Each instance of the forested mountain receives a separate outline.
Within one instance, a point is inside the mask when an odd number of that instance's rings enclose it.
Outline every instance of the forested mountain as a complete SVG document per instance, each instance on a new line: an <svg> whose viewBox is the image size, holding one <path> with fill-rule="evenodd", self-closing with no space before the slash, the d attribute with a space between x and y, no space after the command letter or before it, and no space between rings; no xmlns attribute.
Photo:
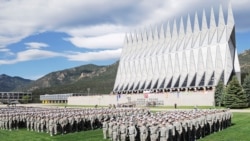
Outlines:
<svg viewBox="0 0 250 141"><path fill-rule="evenodd" d="M33 81L32 80L26 79L19 77L12 77L5 74L1 74L0 77L0 91L5 92L12 91L19 88L21 91L22 89L22 88L28 84L29 84Z"/></svg>
<svg viewBox="0 0 250 141"><path fill-rule="evenodd" d="M246 50L242 53L240 54L239 55L239 60L241 68L241 71L244 75L244 73L248 73L249 75L250 71L250 49Z"/></svg>
<svg viewBox="0 0 250 141"><path fill-rule="evenodd" d="M115 80L117 70L118 66L118 62L117 62L113 64L108 66L103 66L87 65L76 68L51 73L33 83L33 84L28 88L33 90L33 97L36 102L40 101L39 100L39 95L44 94L66 93L83 93L87 94L87 89L89 88L90 89L89 93L90 95L95 94L108 94L112 91Z"/></svg>

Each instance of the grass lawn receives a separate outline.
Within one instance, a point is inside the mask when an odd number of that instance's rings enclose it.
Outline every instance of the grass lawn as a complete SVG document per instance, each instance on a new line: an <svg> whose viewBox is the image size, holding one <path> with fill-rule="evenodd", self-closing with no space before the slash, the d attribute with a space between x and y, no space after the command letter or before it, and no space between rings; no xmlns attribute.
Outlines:
<svg viewBox="0 0 250 141"><path fill-rule="evenodd" d="M102 130L100 129L92 131L86 131L74 133L67 134L63 135L59 135L51 137L46 133L40 133L29 131L24 130L26 129L22 129L20 130L8 131L4 130L0 130L0 140L3 141L104 141L102 138Z"/></svg>
<svg viewBox="0 0 250 141"><path fill-rule="evenodd" d="M102 131L100 128L99 130L87 131L80 132L67 134L65 135L59 135L51 137L46 133L40 133L28 131L24 130L26 129L22 129L17 131L16 130L12 131L0 130L0 141L104 141L102 138ZM207 136L203 139L200 139L200 141L250 141L250 113L234 113L233 122L234 125L230 127L223 131Z"/></svg>
<svg viewBox="0 0 250 141"><path fill-rule="evenodd" d="M205 137L204 139L200 139L200 141L250 141L250 113L233 113L233 121L232 119L233 124L232 126L223 131L215 133Z"/></svg>

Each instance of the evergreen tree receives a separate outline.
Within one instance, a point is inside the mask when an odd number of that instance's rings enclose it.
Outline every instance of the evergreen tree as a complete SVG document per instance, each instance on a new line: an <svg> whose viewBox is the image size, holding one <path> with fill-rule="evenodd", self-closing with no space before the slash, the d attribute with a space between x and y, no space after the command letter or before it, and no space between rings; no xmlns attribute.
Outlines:
<svg viewBox="0 0 250 141"><path fill-rule="evenodd" d="M248 105L250 105L250 75L249 74L245 77L244 81L243 86L242 84L245 93L248 99Z"/></svg>
<svg viewBox="0 0 250 141"><path fill-rule="evenodd" d="M215 98L215 106L221 106L222 102L223 94L224 85L222 81L220 80L218 84L215 89L214 100Z"/></svg>
<svg viewBox="0 0 250 141"><path fill-rule="evenodd" d="M248 106L248 102L247 97L244 92L241 85L240 84L237 79L236 76L233 76L232 80L229 83L227 87L225 98L225 106L229 108L246 108Z"/></svg>

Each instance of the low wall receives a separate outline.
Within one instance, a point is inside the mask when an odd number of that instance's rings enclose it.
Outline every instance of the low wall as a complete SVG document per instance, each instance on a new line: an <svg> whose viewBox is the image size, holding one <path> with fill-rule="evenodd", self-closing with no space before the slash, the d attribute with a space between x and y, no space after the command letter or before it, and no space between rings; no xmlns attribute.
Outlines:
<svg viewBox="0 0 250 141"><path fill-rule="evenodd" d="M117 104L123 103L134 102L140 105L143 105L143 102L152 101L158 101L160 105L171 106L172 106L176 103L179 106L213 106L214 104L214 91L201 91L197 92L177 92L167 93L147 94L121 94L120 96L114 95L110 95L90 96L74 96L68 97L68 104L71 105L102 105Z"/></svg>

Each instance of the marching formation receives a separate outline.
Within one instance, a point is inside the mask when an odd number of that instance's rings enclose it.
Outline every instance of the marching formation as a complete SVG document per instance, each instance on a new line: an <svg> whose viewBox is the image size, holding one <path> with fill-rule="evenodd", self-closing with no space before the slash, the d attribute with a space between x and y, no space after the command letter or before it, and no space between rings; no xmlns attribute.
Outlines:
<svg viewBox="0 0 250 141"><path fill-rule="evenodd" d="M104 139L109 139L113 141L192 141L198 139L215 132L221 131L231 125L231 121L232 113L228 110L220 110L216 109L202 110L197 109L181 111L180 110L159 112L151 112L147 109L131 108L88 108L45 108L23 107L14 107L10 108L0 108L0 128L3 130L17 130L20 128L25 128L29 131L46 132L53 136L59 134L64 134L74 132L97 129L102 127Z"/></svg>

